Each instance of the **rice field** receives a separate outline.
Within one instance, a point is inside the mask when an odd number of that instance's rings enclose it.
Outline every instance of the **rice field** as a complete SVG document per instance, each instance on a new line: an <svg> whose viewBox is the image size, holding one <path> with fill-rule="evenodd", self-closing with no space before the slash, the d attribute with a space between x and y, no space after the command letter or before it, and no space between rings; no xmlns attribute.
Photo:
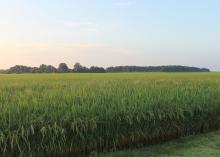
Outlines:
<svg viewBox="0 0 220 157"><path fill-rule="evenodd" d="M42 74L0 75L0 156L6 157L15 156L55 156L59 157L66 156L86 156L94 152L99 152L110 151L137 146L147 145L161 142L177 137L220 129L220 73L117 73L115 74Z"/></svg>

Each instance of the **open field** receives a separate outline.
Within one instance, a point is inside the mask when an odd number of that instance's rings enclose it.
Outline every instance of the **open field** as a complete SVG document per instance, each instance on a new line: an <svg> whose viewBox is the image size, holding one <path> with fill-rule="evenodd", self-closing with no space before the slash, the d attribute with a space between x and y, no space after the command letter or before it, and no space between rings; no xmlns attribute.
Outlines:
<svg viewBox="0 0 220 157"><path fill-rule="evenodd" d="M98 156L97 154L97 157L219 157L220 155L220 131L215 131L217 132L207 133L209 134L196 135L182 138L161 144L147 147L148 148L133 149L125 151L119 151L119 152L103 154ZM96 157L95 155L94 155L90 157Z"/></svg>
<svg viewBox="0 0 220 157"><path fill-rule="evenodd" d="M220 73L119 73L117 74L46 74L0 75L0 156L39 156L46 155L48 156L87 155L95 151L107 151L147 144L157 143L180 136L220 129Z"/></svg>

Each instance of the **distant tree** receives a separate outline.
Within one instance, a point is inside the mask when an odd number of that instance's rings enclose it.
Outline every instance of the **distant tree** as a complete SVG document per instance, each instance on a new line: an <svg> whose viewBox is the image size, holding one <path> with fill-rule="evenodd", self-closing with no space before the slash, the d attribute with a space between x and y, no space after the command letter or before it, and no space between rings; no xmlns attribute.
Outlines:
<svg viewBox="0 0 220 157"><path fill-rule="evenodd" d="M31 73L32 71L32 67L25 66L21 65L17 65L13 67L10 68L10 70L9 68L7 72L10 73Z"/></svg>
<svg viewBox="0 0 220 157"><path fill-rule="evenodd" d="M108 67L106 70L106 72L209 72L210 70L205 68L201 69L202 68L192 67L183 66L179 66L173 65L175 66L150 66L146 67L132 66L124 66Z"/></svg>
<svg viewBox="0 0 220 157"><path fill-rule="evenodd" d="M40 64L39 71L41 73L46 73L47 69L47 65L43 64L41 66Z"/></svg>
<svg viewBox="0 0 220 157"><path fill-rule="evenodd" d="M99 67L94 66L90 67L89 72L94 73L105 73L105 69L103 67Z"/></svg>
<svg viewBox="0 0 220 157"><path fill-rule="evenodd" d="M0 73L7 73L7 70L4 70L0 69Z"/></svg>
<svg viewBox="0 0 220 157"><path fill-rule="evenodd" d="M56 73L57 71L57 69L51 65L47 65L43 64L39 67L39 72L42 73Z"/></svg>
<svg viewBox="0 0 220 157"><path fill-rule="evenodd" d="M209 72L209 69L207 69L203 68L203 69L195 67L180 66L163 66L161 69L162 72Z"/></svg>
<svg viewBox="0 0 220 157"><path fill-rule="evenodd" d="M66 73L70 72L70 71L66 63L60 63L58 69L57 69L59 73Z"/></svg>
<svg viewBox="0 0 220 157"><path fill-rule="evenodd" d="M183 66L176 65L168 66L123 66L109 67L105 69L103 67L99 67L93 66L88 69L87 67L83 66L79 63L76 63L73 68L72 72L81 73L89 73L87 72L94 73L114 72L210 72L210 70L206 68L202 68ZM58 69L57 69L51 65L47 65L43 64L38 68L39 67L31 67L20 65L18 65L14 66L7 70L0 70L0 73L58 73L56 72L62 73L66 73L71 72L71 71L65 63L60 63Z"/></svg>
<svg viewBox="0 0 220 157"><path fill-rule="evenodd" d="M47 66L47 70L46 71L47 71L47 73L56 73L57 72L57 69L53 66L52 65L49 65ZM67 67L68 68L68 67ZM69 69L68 70L69 70Z"/></svg>
<svg viewBox="0 0 220 157"><path fill-rule="evenodd" d="M210 70L206 68L202 68L201 71L202 72L210 72Z"/></svg>
<svg viewBox="0 0 220 157"><path fill-rule="evenodd" d="M89 69L88 68L83 66L79 63L77 63L74 65L73 72L80 73L84 73L89 72Z"/></svg>
<svg viewBox="0 0 220 157"><path fill-rule="evenodd" d="M77 62L77 64L76 62L73 68L73 72L77 72L81 71L82 67L82 65L81 64Z"/></svg>
<svg viewBox="0 0 220 157"><path fill-rule="evenodd" d="M38 67L33 67L31 72L34 73L41 73Z"/></svg>

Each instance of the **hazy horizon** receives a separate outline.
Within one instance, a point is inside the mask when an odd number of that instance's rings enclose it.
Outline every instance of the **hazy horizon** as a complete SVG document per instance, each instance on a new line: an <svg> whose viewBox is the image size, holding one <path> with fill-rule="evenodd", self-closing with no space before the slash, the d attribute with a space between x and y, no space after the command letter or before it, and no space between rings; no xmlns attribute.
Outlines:
<svg viewBox="0 0 220 157"><path fill-rule="evenodd" d="M0 3L0 69L6 69L12 66L17 65L38 66L41 64L49 64L57 67L59 63L66 62L71 69L75 62L79 62L83 65L88 66L92 65L104 67L126 65L146 66L169 65L176 65L193 66L203 68L208 68L213 71L220 71L220 28L220 9L220 1L214 0L207 1L203 0L187 0L183 1L167 0L168 1L158 0L153 1L147 0L79 0L58 0L50 1L40 0L36 1L30 0L2 0Z"/></svg>

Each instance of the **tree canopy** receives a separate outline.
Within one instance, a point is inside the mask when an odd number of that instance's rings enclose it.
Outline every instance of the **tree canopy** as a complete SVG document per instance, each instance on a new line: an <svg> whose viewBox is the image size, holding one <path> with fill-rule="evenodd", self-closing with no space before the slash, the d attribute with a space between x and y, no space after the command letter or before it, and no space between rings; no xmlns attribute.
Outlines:
<svg viewBox="0 0 220 157"><path fill-rule="evenodd" d="M41 67L32 67L21 65L17 65L12 67L7 70L0 70L0 73L106 73L125 72L210 72L210 70L206 68L201 68L184 66L180 66L176 65L172 66L119 66L104 68L103 67L91 66L92 67L88 68L85 66L83 66L79 63L74 64L73 69L69 69L69 68L66 63L60 63L57 69L55 66L43 64L39 66Z"/></svg>
<svg viewBox="0 0 220 157"><path fill-rule="evenodd" d="M73 68L73 72L80 73L84 73L89 72L89 69L88 68L83 66L79 63L76 63Z"/></svg>
<svg viewBox="0 0 220 157"><path fill-rule="evenodd" d="M148 66L144 67L138 66L118 66L114 67L108 67L106 70L106 72L210 72L210 70L205 68L190 67L184 66Z"/></svg>
<svg viewBox="0 0 220 157"><path fill-rule="evenodd" d="M70 71L66 63L60 63L58 69L57 69L59 73L66 73L70 72Z"/></svg>

